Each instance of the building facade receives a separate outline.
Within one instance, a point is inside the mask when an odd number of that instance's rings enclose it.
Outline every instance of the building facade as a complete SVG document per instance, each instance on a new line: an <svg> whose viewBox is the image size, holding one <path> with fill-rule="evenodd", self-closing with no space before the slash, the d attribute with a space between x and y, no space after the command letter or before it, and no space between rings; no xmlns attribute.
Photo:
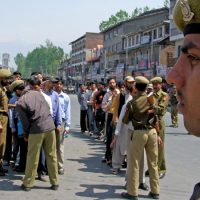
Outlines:
<svg viewBox="0 0 200 200"><path fill-rule="evenodd" d="M87 33L74 41L73 40L70 44L72 48L71 55L70 67L69 71L71 76L73 80L80 81L84 82L88 80L92 80L96 69L98 66L96 63L99 61L100 57L100 52L102 48L103 44L103 34L99 33L97 33L85 32Z"/></svg>

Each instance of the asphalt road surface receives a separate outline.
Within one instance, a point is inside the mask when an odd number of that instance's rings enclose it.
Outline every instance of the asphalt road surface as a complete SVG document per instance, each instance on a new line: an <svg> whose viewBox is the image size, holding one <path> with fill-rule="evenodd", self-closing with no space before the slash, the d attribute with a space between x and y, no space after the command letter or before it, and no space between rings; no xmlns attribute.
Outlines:
<svg viewBox="0 0 200 200"><path fill-rule="evenodd" d="M8 175L4 177L0 177L0 200L41 200L68 200L89 199L93 200L116 199L121 199L120 194L123 191L125 171L123 171L118 175L112 175L110 167L100 161L104 157L105 143L96 140L88 135L83 135L80 133L79 118L79 107L76 95L70 95L72 106L72 117L71 136L65 139L65 174L60 176L60 186L58 191L53 191L49 189L50 183L37 181L36 179L34 188L29 192L25 192L20 189L21 181L23 175L12 171L11 167L8 167L9 171ZM179 128L171 128L170 114L168 112L165 117L166 125L166 149L167 171L165 178L160 181L161 190L160 195L160 200L188 200L192 192L194 184L199 181L200 173L200 142L198 138L187 134L182 121L182 116L179 117ZM139 190L139 199L144 200L148 199L146 191ZM147 177L147 182L149 185L149 181Z"/></svg>

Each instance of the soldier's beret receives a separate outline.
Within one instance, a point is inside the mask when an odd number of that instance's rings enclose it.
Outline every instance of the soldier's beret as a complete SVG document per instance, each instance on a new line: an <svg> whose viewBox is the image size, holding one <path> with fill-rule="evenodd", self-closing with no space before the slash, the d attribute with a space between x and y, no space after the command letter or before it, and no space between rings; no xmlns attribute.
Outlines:
<svg viewBox="0 0 200 200"><path fill-rule="evenodd" d="M12 91L17 87L24 84L24 81L22 80L17 80L13 82L12 83L9 87L10 91Z"/></svg>
<svg viewBox="0 0 200 200"><path fill-rule="evenodd" d="M176 25L178 29L182 31L184 34L185 35L193 33L199 33L200 35L200 4L199 0L177 0L177 1L173 10L173 18Z"/></svg>
<svg viewBox="0 0 200 200"><path fill-rule="evenodd" d="M162 83L162 78L160 77L155 77L150 80L150 81L152 84L157 83Z"/></svg>
<svg viewBox="0 0 200 200"><path fill-rule="evenodd" d="M131 76L126 76L124 80L124 81L128 81L132 82L136 80Z"/></svg>
<svg viewBox="0 0 200 200"><path fill-rule="evenodd" d="M134 78L136 79L135 80L136 84L144 84L148 85L149 84L149 80L143 76L138 76Z"/></svg>
<svg viewBox="0 0 200 200"><path fill-rule="evenodd" d="M7 78L11 76L12 75L9 69L0 69L0 78Z"/></svg>

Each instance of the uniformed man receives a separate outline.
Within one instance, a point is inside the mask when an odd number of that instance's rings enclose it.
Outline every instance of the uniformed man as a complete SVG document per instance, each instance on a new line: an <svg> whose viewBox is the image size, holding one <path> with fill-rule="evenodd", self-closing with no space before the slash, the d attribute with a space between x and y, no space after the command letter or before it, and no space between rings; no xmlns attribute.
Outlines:
<svg viewBox="0 0 200 200"><path fill-rule="evenodd" d="M8 83L7 78L11 76L11 74L10 70L6 69L0 69L0 176L5 176L5 174L6 172L7 174L8 170L3 168L3 159L5 150L6 142L7 125L8 119L8 99L6 95L6 91L5 86L7 86Z"/></svg>
<svg viewBox="0 0 200 200"><path fill-rule="evenodd" d="M177 0L176 4L174 8L173 15L174 21L179 30L183 32L184 38L182 47L182 51L176 63L173 68L169 73L167 79L169 84L175 83L177 90L178 108L179 112L183 114L184 124L187 130L192 134L200 137L200 125L199 121L200 117L200 97L199 93L200 89L199 79L200 75L200 4L199 0ZM194 192L190 200L195 200L200 199L200 184L197 184L195 188L194 187Z"/></svg>
<svg viewBox="0 0 200 200"><path fill-rule="evenodd" d="M142 76L135 77L135 87L137 91L137 95L133 99L127 103L126 111L123 119L123 123L127 124L131 121L133 125L134 130L130 136L130 140L128 145L127 158L128 163L127 174L127 192L121 193L122 197L129 199L136 200L138 199L139 174L140 164L144 149L146 150L147 157L150 177L150 185L151 191L148 196L154 199L159 199L159 194L160 190L159 183L158 167L157 163L158 155L158 140L157 133L155 129L149 122L149 114L152 110L152 106L149 102L146 92L146 88L149 82L146 78Z"/></svg>
<svg viewBox="0 0 200 200"><path fill-rule="evenodd" d="M165 154L164 150L165 132L165 123L163 117L165 114L167 110L168 102L168 98L169 100L168 94L162 91L162 78L160 77L155 77L151 79L151 83L153 84L154 94L153 93L155 100L155 105L157 110L157 114L159 122L159 133L158 133L162 141L162 142L158 147L158 166L159 174L160 178L163 178L165 176L166 170Z"/></svg>
<svg viewBox="0 0 200 200"><path fill-rule="evenodd" d="M171 113L171 117L172 127L177 128L178 128L178 111L177 106L178 102L177 97L176 87L177 86L173 85L169 88L168 92L170 99Z"/></svg>

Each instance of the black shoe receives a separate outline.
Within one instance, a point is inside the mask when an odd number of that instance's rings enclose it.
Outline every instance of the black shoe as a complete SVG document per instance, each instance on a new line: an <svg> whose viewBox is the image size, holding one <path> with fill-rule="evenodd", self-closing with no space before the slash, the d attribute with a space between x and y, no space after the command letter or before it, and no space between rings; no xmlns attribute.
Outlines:
<svg viewBox="0 0 200 200"><path fill-rule="evenodd" d="M160 173L159 175L159 179L163 179L165 177L165 173Z"/></svg>
<svg viewBox="0 0 200 200"><path fill-rule="evenodd" d="M149 190L149 186L145 183L141 183L139 186L139 190L140 189L147 191Z"/></svg>
<svg viewBox="0 0 200 200"><path fill-rule="evenodd" d="M0 176L5 176L6 174L4 172L0 172Z"/></svg>
<svg viewBox="0 0 200 200"><path fill-rule="evenodd" d="M127 193L128 192L125 192L121 193L121 196L124 198L134 200L138 200L138 196L134 196Z"/></svg>
<svg viewBox="0 0 200 200"><path fill-rule="evenodd" d="M8 173L8 170L4 168L1 166L0 168L0 172L7 173Z"/></svg>
<svg viewBox="0 0 200 200"><path fill-rule="evenodd" d="M22 168L18 166L18 167L15 168L15 171L19 173L21 173L25 172L25 169L22 169Z"/></svg>
<svg viewBox="0 0 200 200"><path fill-rule="evenodd" d="M30 187L26 187L23 183L21 186L21 188L22 190L27 191L27 192L31 190L31 188Z"/></svg>
<svg viewBox="0 0 200 200"><path fill-rule="evenodd" d="M58 191L59 186L60 185L53 185L49 188L56 191L57 189Z"/></svg>
<svg viewBox="0 0 200 200"><path fill-rule="evenodd" d="M151 198L155 199L159 199L159 194L155 194L151 192L150 192L148 196Z"/></svg>
<svg viewBox="0 0 200 200"><path fill-rule="evenodd" d="M149 177L149 173L148 169L145 173L145 176L148 177Z"/></svg>

